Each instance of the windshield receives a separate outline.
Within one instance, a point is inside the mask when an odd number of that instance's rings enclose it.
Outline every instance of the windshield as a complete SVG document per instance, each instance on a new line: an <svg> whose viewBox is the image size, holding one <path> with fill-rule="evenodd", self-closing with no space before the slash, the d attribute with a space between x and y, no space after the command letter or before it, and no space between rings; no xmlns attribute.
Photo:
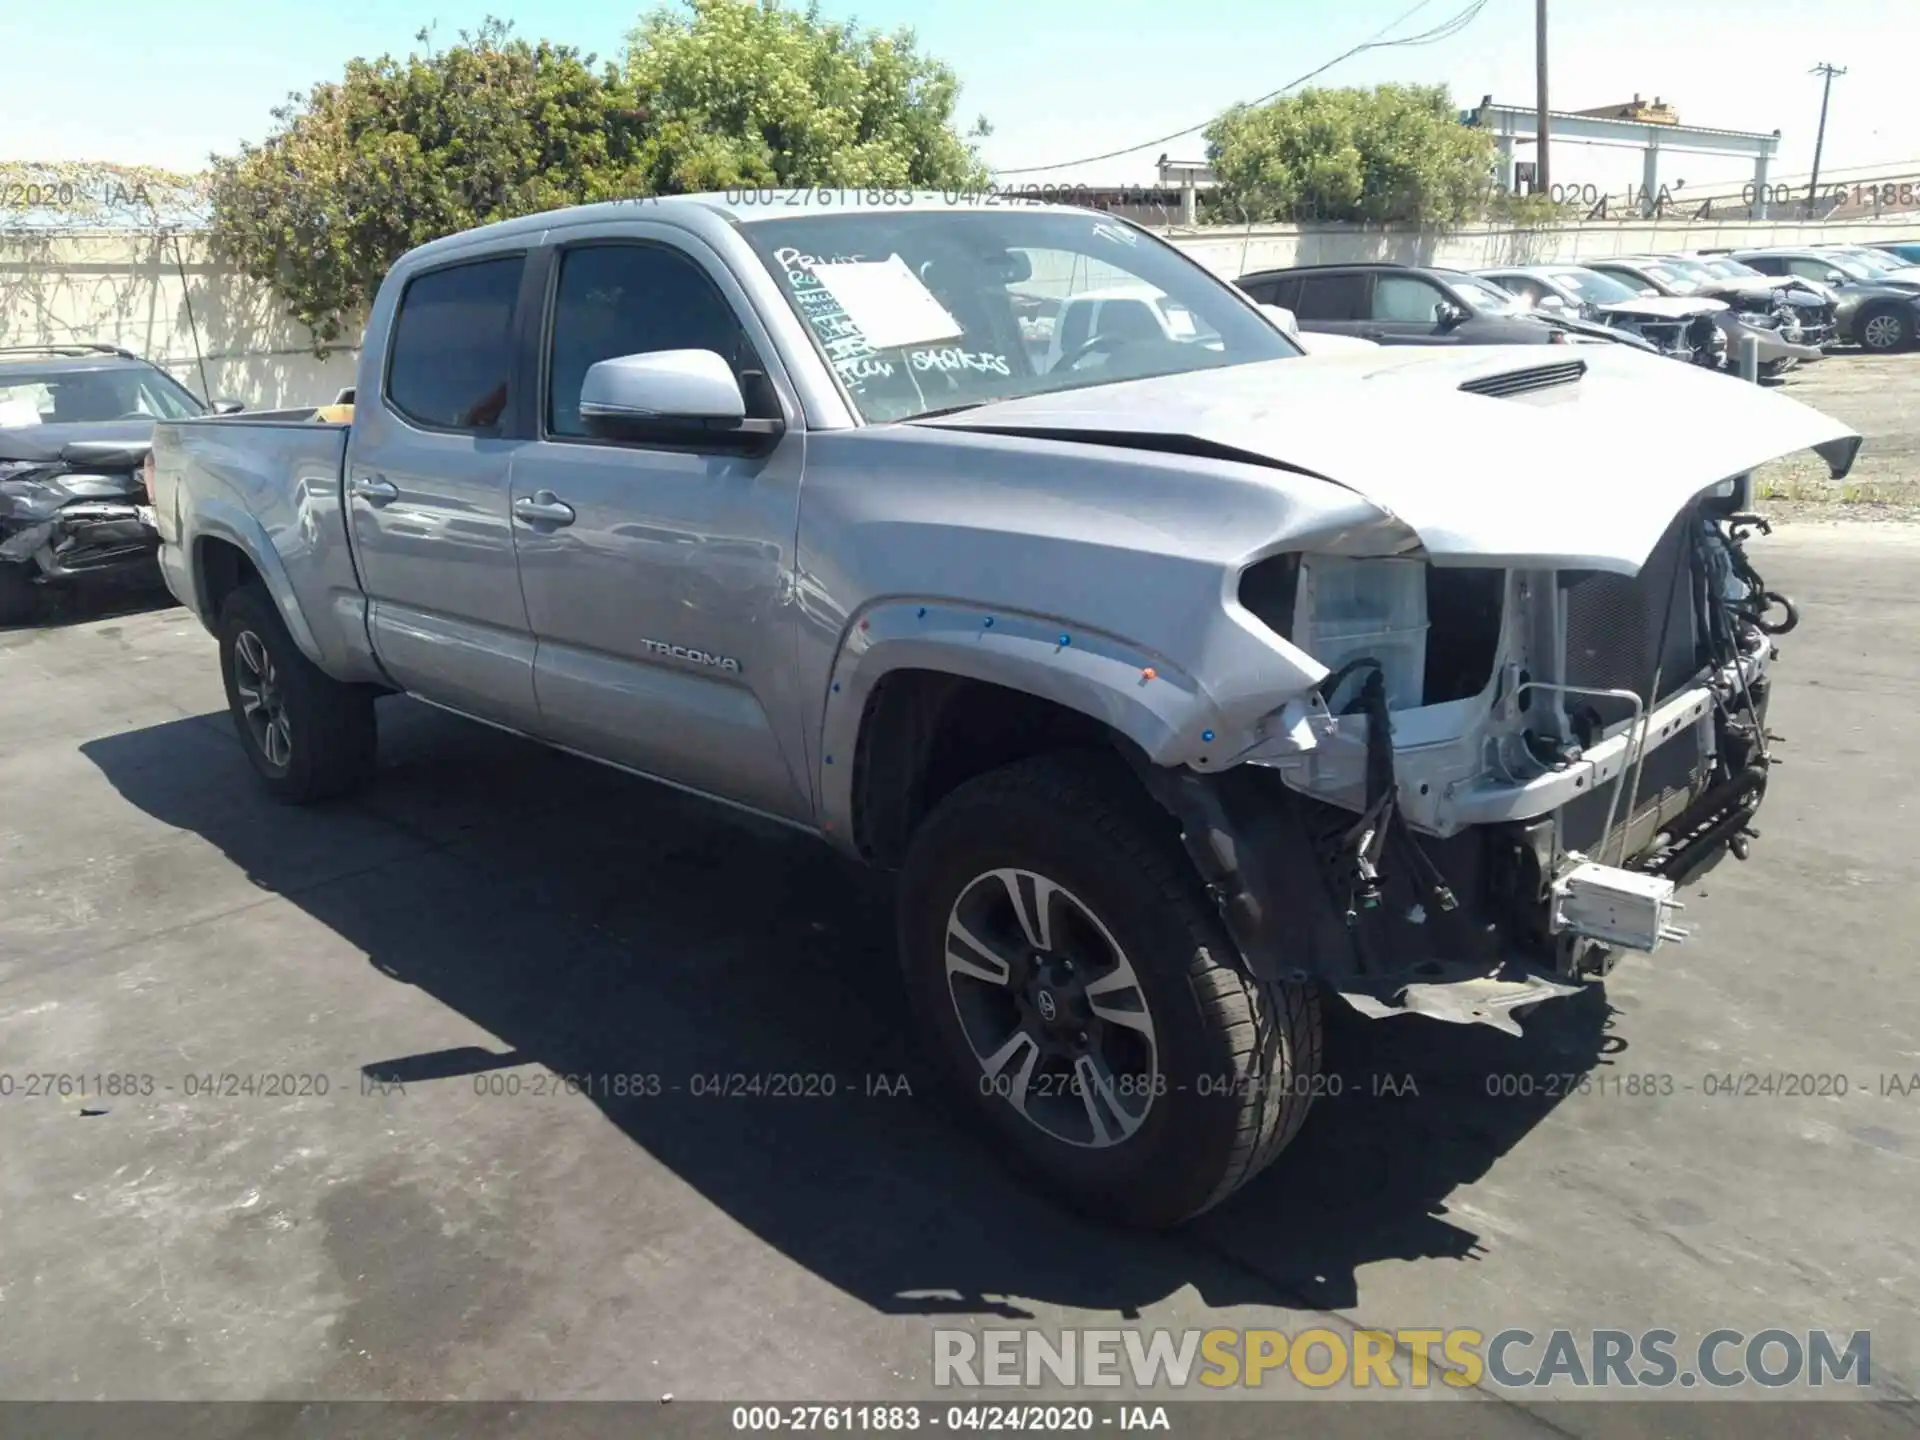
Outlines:
<svg viewBox="0 0 1920 1440"><path fill-rule="evenodd" d="M1664 261L1657 263L1644 263L1637 266L1638 270L1655 284L1677 293L1687 294L1697 290L1706 277L1702 274L1687 275L1678 262Z"/></svg>
<svg viewBox="0 0 1920 1440"><path fill-rule="evenodd" d="M1886 255L1868 250L1849 249L1838 254L1838 258L1851 262L1872 274L1883 275L1908 268L1904 263Z"/></svg>
<svg viewBox="0 0 1920 1440"><path fill-rule="evenodd" d="M205 408L193 395L163 373L146 366L123 365L116 368L36 370L10 367L0 372L0 428L94 423L151 418L180 419L203 415Z"/></svg>
<svg viewBox="0 0 1920 1440"><path fill-rule="evenodd" d="M1613 277L1583 268L1551 272L1552 282L1573 293L1584 303L1607 304L1629 301L1639 297L1639 290Z"/></svg>
<svg viewBox="0 0 1920 1440"><path fill-rule="evenodd" d="M1530 308L1509 292L1468 273L1448 270L1435 270L1435 274L1442 276L1469 307L1482 314L1513 315L1528 313Z"/></svg>
<svg viewBox="0 0 1920 1440"><path fill-rule="evenodd" d="M1765 279L1764 273L1736 260L1723 257L1698 260L1698 265L1712 275L1719 278L1740 280L1758 278Z"/></svg>
<svg viewBox="0 0 1920 1440"><path fill-rule="evenodd" d="M865 421L875 423L904 420L1020 396L1297 356L1304 353L1242 295L1161 241L1097 214L991 210L857 211L748 220L740 226L829 360Z"/></svg>
<svg viewBox="0 0 1920 1440"><path fill-rule="evenodd" d="M1874 279L1882 272L1862 262L1860 257L1850 253L1821 252L1814 257L1819 263L1827 266L1853 281L1859 282Z"/></svg>

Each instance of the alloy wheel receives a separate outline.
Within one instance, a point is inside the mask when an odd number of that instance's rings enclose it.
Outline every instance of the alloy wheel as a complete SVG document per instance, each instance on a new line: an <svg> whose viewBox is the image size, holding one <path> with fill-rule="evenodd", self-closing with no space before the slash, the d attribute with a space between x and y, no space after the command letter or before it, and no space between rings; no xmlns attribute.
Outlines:
<svg viewBox="0 0 1920 1440"><path fill-rule="evenodd" d="M236 635L234 643L234 670L235 690L241 701L243 720L256 747L269 764L283 768L291 761L291 730L286 711L285 698L273 660L263 641L252 630L242 630Z"/></svg>
<svg viewBox="0 0 1920 1440"><path fill-rule="evenodd" d="M1865 324L1862 334L1862 343L1866 348L1876 350L1891 350L1899 344L1902 338L1903 324L1897 316L1889 314L1881 314L1871 317Z"/></svg>
<svg viewBox="0 0 1920 1440"><path fill-rule="evenodd" d="M1029 869L1003 868L980 874L963 889L950 910L946 940L946 979L956 1016L980 1069L981 1093L1002 1098L1032 1124L1062 1143L1096 1149L1118 1145L1138 1131L1162 1086L1153 1016L1133 965L1110 931L1087 905L1063 886Z"/></svg>

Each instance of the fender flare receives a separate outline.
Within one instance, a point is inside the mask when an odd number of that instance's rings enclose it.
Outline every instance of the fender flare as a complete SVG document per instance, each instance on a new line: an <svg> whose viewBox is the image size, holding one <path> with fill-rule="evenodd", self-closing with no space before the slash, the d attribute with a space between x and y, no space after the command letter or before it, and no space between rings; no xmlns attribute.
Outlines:
<svg viewBox="0 0 1920 1440"><path fill-rule="evenodd" d="M930 599L896 598L873 604L848 626L832 667L824 707L816 782L823 831L845 847L854 844L854 758L873 691L883 678L903 670L925 670L1002 685L1079 712L1105 724L1133 743L1151 764L1205 767L1215 746L1215 699L1192 677L1161 656L1119 637L1045 616Z"/></svg>
<svg viewBox="0 0 1920 1440"><path fill-rule="evenodd" d="M238 548L261 577L296 646L315 665L326 669L326 658L299 603L281 557L262 524L245 509L223 496L209 495L196 499L195 528L190 538L189 563L196 609L209 630L218 624L206 591L202 547L207 540L221 540Z"/></svg>

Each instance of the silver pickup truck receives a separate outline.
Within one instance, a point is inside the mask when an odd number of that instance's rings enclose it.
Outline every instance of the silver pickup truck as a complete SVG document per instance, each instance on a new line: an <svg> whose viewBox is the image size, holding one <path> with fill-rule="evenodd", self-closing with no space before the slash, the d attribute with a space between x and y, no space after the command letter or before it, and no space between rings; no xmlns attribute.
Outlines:
<svg viewBox="0 0 1920 1440"><path fill-rule="evenodd" d="M1674 888L1747 838L1768 777L1767 668L1792 613L1745 558L1740 481L1761 462L1811 447L1844 474L1860 437L1794 400L1610 346L1305 355L1250 299L1147 231L1088 210L889 196L870 204L809 191L606 204L519 219L426 244L396 265L371 307L350 424L304 411L159 424L151 480L169 586L214 634L237 729L265 786L292 802L339 795L375 773L376 698L393 691L800 828L897 876L899 951L926 1054L1004 1154L1075 1204L1135 1225L1175 1224L1229 1195L1287 1145L1319 1087L1321 1004L1517 1028L1515 1015L1604 975L1617 954L1676 939ZM1159 296L1150 325L1129 304L1061 333L1065 300L1114 288Z"/></svg>

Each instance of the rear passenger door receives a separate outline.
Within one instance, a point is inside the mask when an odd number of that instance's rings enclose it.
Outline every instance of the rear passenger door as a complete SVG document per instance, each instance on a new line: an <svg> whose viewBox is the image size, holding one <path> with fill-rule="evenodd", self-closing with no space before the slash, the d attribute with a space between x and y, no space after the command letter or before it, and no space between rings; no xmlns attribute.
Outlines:
<svg viewBox="0 0 1920 1440"><path fill-rule="evenodd" d="M518 729L530 729L537 717L533 684L533 640L517 574L508 485L522 378L516 365L515 330L528 265L525 252L481 255L417 271L406 280L389 323L369 330L388 339L380 394L360 396L348 449L346 508L375 651L398 685L424 698Z"/></svg>
<svg viewBox="0 0 1920 1440"><path fill-rule="evenodd" d="M1304 273L1299 280L1298 303L1291 306L1303 330L1373 338L1370 311L1371 273L1363 272Z"/></svg>

